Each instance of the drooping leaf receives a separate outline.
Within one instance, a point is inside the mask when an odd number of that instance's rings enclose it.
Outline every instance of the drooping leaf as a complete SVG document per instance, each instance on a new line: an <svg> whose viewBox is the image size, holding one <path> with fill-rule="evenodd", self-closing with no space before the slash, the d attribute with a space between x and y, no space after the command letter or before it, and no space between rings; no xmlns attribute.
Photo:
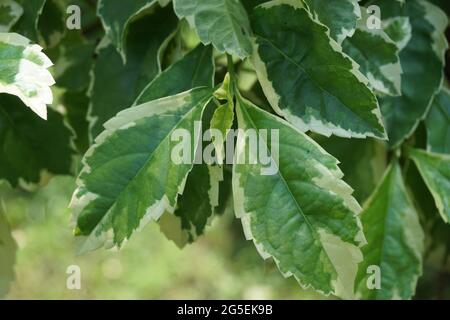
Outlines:
<svg viewBox="0 0 450 320"><path fill-rule="evenodd" d="M443 89L440 93L436 95L426 120L427 136L427 149L432 152L450 154L450 93L448 89Z"/></svg>
<svg viewBox="0 0 450 320"><path fill-rule="evenodd" d="M206 1L198 0L174 0L173 3L176 14L181 18L186 18L192 27L195 28L201 41L205 44L212 44L215 48L221 52L225 52L236 55L243 59L251 54L252 48L250 39L251 31L247 14L243 6L239 0L210 0Z"/></svg>
<svg viewBox="0 0 450 320"><path fill-rule="evenodd" d="M0 4L0 32L8 32L10 29L17 21L23 13L23 9L18 3L13 0L3 0Z"/></svg>
<svg viewBox="0 0 450 320"><path fill-rule="evenodd" d="M327 29L313 19L300 3L295 7L285 4L278 5L278 1L273 1L255 8L252 18L252 24L256 39L256 47L253 54L253 62L264 91L274 110L303 131L310 130L328 136L332 134L344 137L369 137L386 138L377 101L374 94L367 86L368 81L357 69L357 65L343 53L337 43L327 35Z"/></svg>
<svg viewBox="0 0 450 320"><path fill-rule="evenodd" d="M39 116L45 120L47 116L47 109L46 105L52 103L53 99L52 93L50 88L54 83L53 77L47 69L53 64L46 55L40 51L43 49L37 45L31 45L29 40L15 33L0 33L0 58L1 62L0 69L0 93L6 93L14 95L18 97Z"/></svg>
<svg viewBox="0 0 450 320"><path fill-rule="evenodd" d="M344 174L343 178L354 190L353 196L362 204L371 194L377 185L383 174L386 167L387 157L385 146L380 142L374 139L357 140L334 137L327 137L319 136L314 138L326 151L340 161L340 167Z"/></svg>
<svg viewBox="0 0 450 320"><path fill-rule="evenodd" d="M403 4L398 1L384 0L379 0L374 3L380 6L383 17L387 19L400 16L409 17L412 28L411 38L407 45L399 54L403 72L402 79L402 95L398 97L384 97L380 99L380 103L388 134L391 147L396 147L412 134L421 120L425 117L434 96L440 89L443 77L443 59L447 44L444 34L444 30L447 26L447 18L441 10L427 1L419 0L408 0Z"/></svg>
<svg viewBox="0 0 450 320"><path fill-rule="evenodd" d="M401 76L402 72L398 53L399 51L397 45L382 31L375 32L375 31L360 27L356 30L351 38L346 38L342 44L344 52L359 64L360 70L369 80L370 85L374 90L383 95L398 96L401 92Z"/></svg>
<svg viewBox="0 0 450 320"><path fill-rule="evenodd" d="M185 191L180 197L175 215L180 217L183 223L183 228L189 232L189 240L191 241L203 233L206 226L213 215L219 203L219 182L224 181L222 169L217 166L198 165L194 165L192 172L189 175L186 185Z"/></svg>
<svg viewBox="0 0 450 320"><path fill-rule="evenodd" d="M144 11L147 10L153 6L159 1L155 0L135 0L128 2L125 6L123 0L98 0L97 14L101 19L108 38L121 54L124 59L127 51L125 49L126 34L131 23L134 18ZM153 28L148 30L154 30Z"/></svg>
<svg viewBox="0 0 450 320"><path fill-rule="evenodd" d="M358 0L304 0L314 17L329 28L331 37L339 43L341 43L345 38L350 37L354 34L359 19L361 19L361 10L358 3Z"/></svg>
<svg viewBox="0 0 450 320"><path fill-rule="evenodd" d="M213 86L214 70L212 46L204 46L200 44L199 46L187 54L181 59L158 75L155 79L148 84L136 100L134 105L142 104L149 101L183 92L199 86Z"/></svg>
<svg viewBox="0 0 450 320"><path fill-rule="evenodd" d="M197 139L194 133L195 121L200 121L205 106L212 97L212 88L199 88L173 96L149 102L124 110L105 124L105 131L95 139L95 143L88 151L83 161L84 167L78 179L78 188L74 195L72 205L77 223L76 234L87 236L82 250L93 249L103 244L108 232L112 233L114 244L119 245L131 236L136 229L153 219L157 220L166 211L173 213L176 205L178 194L183 192L185 181L193 165L184 163L178 164L171 159L173 148L180 142L172 141L172 132L177 129L187 130L194 139L190 149L191 155L196 149Z"/></svg>
<svg viewBox="0 0 450 320"><path fill-rule="evenodd" d="M20 182L36 184L40 182L42 174L46 172L53 174L70 174L71 172L73 151L71 145L71 141L72 135L70 129L64 125L62 116L58 113L50 109L48 111L48 117L47 122L30 113L16 97L2 94L0 97L0 179L6 179L11 185L16 186Z"/></svg>
<svg viewBox="0 0 450 320"><path fill-rule="evenodd" d="M424 236L417 213L410 200L404 184L399 164L394 161L387 170L381 182L366 204L361 215L364 230L368 244L362 248L364 259L359 266L356 282L356 290L358 298L369 299L410 299L414 294L417 281L422 272L422 256L424 244Z"/></svg>
<svg viewBox="0 0 450 320"><path fill-rule="evenodd" d="M450 223L450 155L438 154L424 151L417 149L409 149L409 155L416 165L421 175L433 196L437 207L441 215L445 222Z"/></svg>
<svg viewBox="0 0 450 320"><path fill-rule="evenodd" d="M14 26L13 25L12 31L26 37L34 42L38 42L39 38L38 31L38 25L39 19L44 7L46 0L19 0L17 1L23 9L23 14Z"/></svg>
<svg viewBox="0 0 450 320"><path fill-rule="evenodd" d="M102 130L104 123L120 111L131 106L147 84L158 75L161 70L159 55L166 40L176 28L177 20L170 7L156 10L153 14L144 16L130 25L127 40L126 56L127 60L125 65L113 45L103 43L98 50L98 56L94 66L90 94L91 102L89 115L91 120L91 138L97 136ZM148 30L154 30L150 34ZM166 26L161 29L161 25Z"/></svg>
<svg viewBox="0 0 450 320"><path fill-rule="evenodd" d="M351 194L353 190L342 180L342 173L337 166L338 161L307 136L290 125L285 121L258 108L242 98L238 96L236 109L240 131L238 138L233 174L233 191L236 216L241 219L247 239L252 239L263 258L273 257L281 272L286 276L292 275L305 287L311 286L315 289L326 294L332 293L345 297L351 297L358 261L362 258L358 246L364 242L364 237L357 215L361 208ZM266 142L264 139L257 150L250 140L252 130L268 129ZM270 167L262 163L261 159L252 162L251 157L266 152L272 163Z"/></svg>
<svg viewBox="0 0 450 320"><path fill-rule="evenodd" d="M15 275L14 272L14 267L16 256L17 245L12 237L10 229L2 208L2 203L0 197L0 297L3 297L9 290L10 284L13 280Z"/></svg>

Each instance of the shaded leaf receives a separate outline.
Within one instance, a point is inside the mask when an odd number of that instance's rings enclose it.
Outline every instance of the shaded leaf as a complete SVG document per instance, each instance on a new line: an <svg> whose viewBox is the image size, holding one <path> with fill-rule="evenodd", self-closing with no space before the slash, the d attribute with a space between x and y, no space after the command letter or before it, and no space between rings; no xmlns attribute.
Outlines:
<svg viewBox="0 0 450 320"><path fill-rule="evenodd" d="M429 113L426 119L427 137L427 149L433 152L450 154L450 93L447 89L443 89L434 99Z"/></svg>
<svg viewBox="0 0 450 320"><path fill-rule="evenodd" d="M183 92L196 87L203 86L213 87L214 70L213 53L211 46L204 46L200 44L195 49L188 53L181 59L162 72L152 81L146 86L133 105L143 104L142 103Z"/></svg>
<svg viewBox="0 0 450 320"><path fill-rule="evenodd" d="M387 155L384 144L374 139L357 140L334 137L327 137L319 136L314 138L325 150L338 159L340 163L339 167L343 171L344 175L343 180L349 184L354 190L353 196L362 204L371 194L377 185L383 175L387 162Z"/></svg>
<svg viewBox="0 0 450 320"><path fill-rule="evenodd" d="M16 2L12 0L3 0L0 4L0 32L8 32L10 29L17 21L23 13L22 7Z"/></svg>
<svg viewBox="0 0 450 320"><path fill-rule="evenodd" d="M433 196L437 207L444 221L448 223L450 222L450 155L446 155L428 152L417 149L409 149L409 155L416 165L421 175Z"/></svg>
<svg viewBox="0 0 450 320"><path fill-rule="evenodd" d="M134 0L124 5L123 0L98 0L97 14L101 19L107 36L111 41L111 42L121 54L124 59L127 51L125 49L126 34L131 23L134 18L144 11L150 8L158 2L157 0Z"/></svg>
<svg viewBox="0 0 450 320"><path fill-rule="evenodd" d="M361 215L361 219L368 244L362 248L364 259L359 268L356 283L357 297L365 299L410 299L414 294L417 281L422 272L422 256L424 244L424 235L419 220L418 215L407 194L399 165L394 161L387 170L381 182L366 204ZM380 288L372 287L377 285L377 276L380 281ZM373 271L378 269L379 273Z"/></svg>
<svg viewBox="0 0 450 320"><path fill-rule="evenodd" d="M251 54L252 48L250 40L251 31L249 22L246 11L239 0L210 0L206 1L198 0L173 0L174 8L177 15L181 18L186 18L191 26L195 28L201 41L205 44L211 44L221 52L226 52L230 54L235 54L241 58L245 58Z"/></svg>
<svg viewBox="0 0 450 320"><path fill-rule="evenodd" d="M39 38L38 31L38 26L39 18L43 10L46 0L18 0L17 2L22 6L23 10L23 14L11 30L28 38L34 42L38 42Z"/></svg>
<svg viewBox="0 0 450 320"><path fill-rule="evenodd" d="M383 17L387 19L398 16L409 17L412 28L412 36L406 47L399 53L403 72L402 81L402 95L398 97L384 97L379 99L388 134L391 147L395 147L399 145L413 133L420 121L424 119L434 96L440 89L443 77L443 58L447 45L444 33L447 23L447 18L441 10L430 3L422 0L409 0L402 4L398 1L384 0L379 0L374 3L380 5Z"/></svg>
<svg viewBox="0 0 450 320"><path fill-rule="evenodd" d="M95 137L102 131L104 123L120 111L131 106L135 100L149 82L157 76L161 70L159 56L165 42L175 29L178 22L170 7L157 10L153 14L147 15L132 23L128 31L126 52L127 60L125 65L113 45L103 42L98 49L98 56L94 66L90 94L91 102L89 114L91 122L91 138ZM148 30L155 30L149 36ZM159 27L164 24L164 28Z"/></svg>
<svg viewBox="0 0 450 320"><path fill-rule="evenodd" d="M0 179L6 179L11 185L16 186L19 182L23 182L36 184L40 182L42 175L44 171L53 174L71 174L73 151L71 145L72 132L64 125L62 116L58 113L50 109L48 111L48 117L47 121L42 120L26 110L18 98L10 95L0 95Z"/></svg>

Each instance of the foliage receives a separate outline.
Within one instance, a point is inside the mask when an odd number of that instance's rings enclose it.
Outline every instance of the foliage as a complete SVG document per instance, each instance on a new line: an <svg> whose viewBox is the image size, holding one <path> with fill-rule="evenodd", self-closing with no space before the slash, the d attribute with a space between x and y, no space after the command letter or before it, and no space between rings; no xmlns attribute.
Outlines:
<svg viewBox="0 0 450 320"><path fill-rule="evenodd" d="M445 1L401 0L270 0L140 0L125 4L120 0L5 0L0 5L0 177L16 189L39 190L54 175L72 175L78 177L71 204L74 233L81 241L80 252L106 247L119 247L150 222L157 223L167 237L181 247L198 239L217 216L232 210L242 223L244 233L264 259L271 258L285 277L293 276L302 287L342 298L385 299L409 299L414 297L417 284L430 257L443 250L444 265L450 250L450 230L450 96L444 75L448 6ZM0 294L11 278L15 247L4 213L0 209ZM171 156L177 145L172 134L181 129L193 138L187 151L191 156L206 151L217 156L216 162L173 163ZM252 154L251 139L244 133L251 129L272 133L263 147L277 171L264 175L265 165L244 161ZM228 143L211 136L212 147L200 139L196 124L223 133L238 129L232 163L227 162ZM65 26L69 4L81 8L81 29L70 29ZM367 7L375 5L381 9L380 28L372 28L374 16ZM373 266L380 270L380 288L370 288Z"/></svg>

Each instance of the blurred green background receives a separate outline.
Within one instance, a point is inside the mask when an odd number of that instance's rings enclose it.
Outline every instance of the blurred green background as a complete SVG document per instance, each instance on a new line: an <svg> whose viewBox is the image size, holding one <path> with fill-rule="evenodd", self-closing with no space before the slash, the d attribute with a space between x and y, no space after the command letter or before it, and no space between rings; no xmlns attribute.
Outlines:
<svg viewBox="0 0 450 320"><path fill-rule="evenodd" d="M4 184L0 186L0 192L13 235L18 245L16 267L16 278L5 298L10 299L224 299L319 299L327 298L310 291L303 291L293 278L285 279L278 271L272 261L263 261L254 248L253 243L245 240L239 221L229 212L215 219L212 226L208 228L206 234L195 243L184 248L180 249L162 233L156 223L151 223L141 232L136 233L120 251L102 249L80 256L76 256L76 241L72 235L68 205L75 186L74 177L54 177L47 186L33 193L22 191L12 190ZM81 269L81 290L67 290L66 285L67 276L66 271L69 265L78 265Z"/></svg>

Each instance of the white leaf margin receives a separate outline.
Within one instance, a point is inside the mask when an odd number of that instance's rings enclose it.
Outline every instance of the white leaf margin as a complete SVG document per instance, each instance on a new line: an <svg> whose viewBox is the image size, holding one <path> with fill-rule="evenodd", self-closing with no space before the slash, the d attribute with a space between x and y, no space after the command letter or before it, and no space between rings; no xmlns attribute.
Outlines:
<svg viewBox="0 0 450 320"><path fill-rule="evenodd" d="M5 93L14 95L20 98L24 104L30 108L34 112L43 119L47 120L47 105L53 104L53 95L50 87L56 83L48 69L53 65L52 61L42 52L43 48L36 44L30 44L30 40L16 33L0 33L0 43L13 46L23 47L24 49L22 56L19 63L19 67L12 83L6 83L2 80L0 74L0 93ZM27 58L31 56L38 59L43 63L39 64ZM35 91L35 94L31 95L26 91Z"/></svg>

